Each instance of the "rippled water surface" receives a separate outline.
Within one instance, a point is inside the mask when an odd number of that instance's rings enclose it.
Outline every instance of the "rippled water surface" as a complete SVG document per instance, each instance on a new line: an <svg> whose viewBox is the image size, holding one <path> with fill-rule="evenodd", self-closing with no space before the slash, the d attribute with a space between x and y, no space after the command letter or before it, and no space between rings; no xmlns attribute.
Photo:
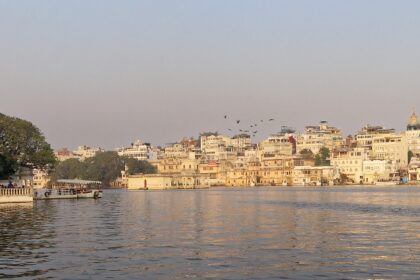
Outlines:
<svg viewBox="0 0 420 280"><path fill-rule="evenodd" d="M36 201L31 205L0 205L0 278L41 279L290 279L328 278L333 279L420 279L420 187L360 187L348 188L267 188L191 190L183 191L137 191L115 190L104 192L104 198L97 200Z"/></svg>

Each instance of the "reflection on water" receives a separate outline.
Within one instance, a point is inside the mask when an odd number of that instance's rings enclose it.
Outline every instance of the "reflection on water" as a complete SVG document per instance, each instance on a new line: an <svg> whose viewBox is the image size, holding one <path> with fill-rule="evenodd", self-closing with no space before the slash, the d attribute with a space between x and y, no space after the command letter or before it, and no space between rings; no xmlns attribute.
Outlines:
<svg viewBox="0 0 420 280"><path fill-rule="evenodd" d="M320 278L371 279L419 278L420 269L420 188L275 188L219 189L180 191L106 191L102 200L37 201L32 205L0 206L0 278L105 279L183 279L187 278L208 279L306 279Z"/></svg>

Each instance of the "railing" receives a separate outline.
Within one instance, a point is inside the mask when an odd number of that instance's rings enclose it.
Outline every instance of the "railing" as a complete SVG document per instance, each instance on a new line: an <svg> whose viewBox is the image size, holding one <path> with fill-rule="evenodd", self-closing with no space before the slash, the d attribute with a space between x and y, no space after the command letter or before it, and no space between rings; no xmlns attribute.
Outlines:
<svg viewBox="0 0 420 280"><path fill-rule="evenodd" d="M31 188L0 188L0 196L28 196L32 197L33 195L33 189Z"/></svg>

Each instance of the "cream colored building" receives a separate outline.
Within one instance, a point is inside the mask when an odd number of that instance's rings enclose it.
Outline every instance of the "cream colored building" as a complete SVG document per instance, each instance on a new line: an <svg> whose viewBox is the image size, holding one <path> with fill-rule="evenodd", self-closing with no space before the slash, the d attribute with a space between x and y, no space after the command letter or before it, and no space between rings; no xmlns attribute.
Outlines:
<svg viewBox="0 0 420 280"><path fill-rule="evenodd" d="M362 148L366 148L372 151L373 139L376 135L382 135L395 134L395 129L388 129L381 126L375 126L367 125L361 129L358 133L355 138L356 140L356 146Z"/></svg>
<svg viewBox="0 0 420 280"><path fill-rule="evenodd" d="M420 157L420 123L416 114L413 111L413 113L410 117L409 122L407 126L406 135L407 136L408 148L415 156Z"/></svg>
<svg viewBox="0 0 420 280"><path fill-rule="evenodd" d="M156 165L158 170L158 173L163 174L197 173L199 161L194 159L186 158L164 158L154 162L154 165Z"/></svg>
<svg viewBox="0 0 420 280"><path fill-rule="evenodd" d="M322 166L318 167L310 166L295 166L292 171L292 186L315 186L330 185L334 185L334 181L336 181L339 177L337 170L334 166Z"/></svg>
<svg viewBox="0 0 420 280"><path fill-rule="evenodd" d="M77 156L81 161L83 161L88 158L94 157L98 152L104 152L104 150L100 148L89 147L84 145L83 146L79 146L76 150L73 151L73 154Z"/></svg>
<svg viewBox="0 0 420 280"><path fill-rule="evenodd" d="M39 169L34 169L33 171L32 169L33 175L32 183L34 188L45 188L50 180L50 178L47 172L44 171Z"/></svg>
<svg viewBox="0 0 420 280"><path fill-rule="evenodd" d="M304 149L311 150L313 154L317 154L322 147L326 147L331 151L342 146L344 142L342 135L341 130L337 128L329 126L327 122L323 121L317 126L307 126L303 134L297 134L297 153L299 153Z"/></svg>
<svg viewBox="0 0 420 280"><path fill-rule="evenodd" d="M337 169L339 173L344 175L354 183L358 184L359 183L364 183L363 162L370 159L370 151L365 148L355 148L353 149L346 149L336 150L332 155L330 161L332 166Z"/></svg>
<svg viewBox="0 0 420 280"><path fill-rule="evenodd" d="M372 143L372 148L371 159L378 160L385 160L394 161L398 164L399 168L405 168L408 164L408 146L407 135L403 134L395 134L378 134L373 136Z"/></svg>
<svg viewBox="0 0 420 280"><path fill-rule="evenodd" d="M416 183L417 185L420 181L420 158L415 157L414 159L413 157L409 165L408 169L409 181L412 183Z"/></svg>
<svg viewBox="0 0 420 280"><path fill-rule="evenodd" d="M396 180L394 175L397 171L397 164L394 162L386 160L364 160L363 163L363 173L364 179L363 184L380 184L380 182L386 182Z"/></svg>
<svg viewBox="0 0 420 280"><path fill-rule="evenodd" d="M204 159L209 161L230 160L234 160L238 152L243 152L251 147L251 140L249 136L243 135L239 135L232 138L226 136L220 135L210 135L206 136L201 136L201 147L202 155Z"/></svg>
<svg viewBox="0 0 420 280"><path fill-rule="evenodd" d="M205 182L205 178L201 176L195 175L165 174L137 174L139 175L128 176L128 190L153 190L176 189L185 189L204 188L209 187Z"/></svg>
<svg viewBox="0 0 420 280"><path fill-rule="evenodd" d="M269 155L278 156L282 155L287 156L291 156L293 153L293 143L290 142L290 135L273 135L268 138L262 141L258 144L258 155L260 159L263 155Z"/></svg>

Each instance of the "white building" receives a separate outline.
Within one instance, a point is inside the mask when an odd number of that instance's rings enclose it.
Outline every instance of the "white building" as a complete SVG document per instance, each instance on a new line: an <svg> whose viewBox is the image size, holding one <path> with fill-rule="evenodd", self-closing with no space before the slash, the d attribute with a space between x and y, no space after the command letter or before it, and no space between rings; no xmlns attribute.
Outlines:
<svg viewBox="0 0 420 280"><path fill-rule="evenodd" d="M398 165L395 161L383 160L367 160L363 162L363 168L364 184L380 184L380 182L385 182L395 180L395 176L394 176L398 169Z"/></svg>
<svg viewBox="0 0 420 280"><path fill-rule="evenodd" d="M130 158L134 158L138 160L143 160L141 161L149 160L153 151L149 143L144 143L139 140L137 140L133 143L132 143L130 147L122 148L118 148L117 151L119 156L129 157Z"/></svg>
<svg viewBox="0 0 420 280"><path fill-rule="evenodd" d="M370 154L369 150L364 148L355 148L353 149L348 149L338 150L333 153L331 159L331 166L337 168L338 172L344 175L354 183L364 183L363 162L369 160Z"/></svg>

